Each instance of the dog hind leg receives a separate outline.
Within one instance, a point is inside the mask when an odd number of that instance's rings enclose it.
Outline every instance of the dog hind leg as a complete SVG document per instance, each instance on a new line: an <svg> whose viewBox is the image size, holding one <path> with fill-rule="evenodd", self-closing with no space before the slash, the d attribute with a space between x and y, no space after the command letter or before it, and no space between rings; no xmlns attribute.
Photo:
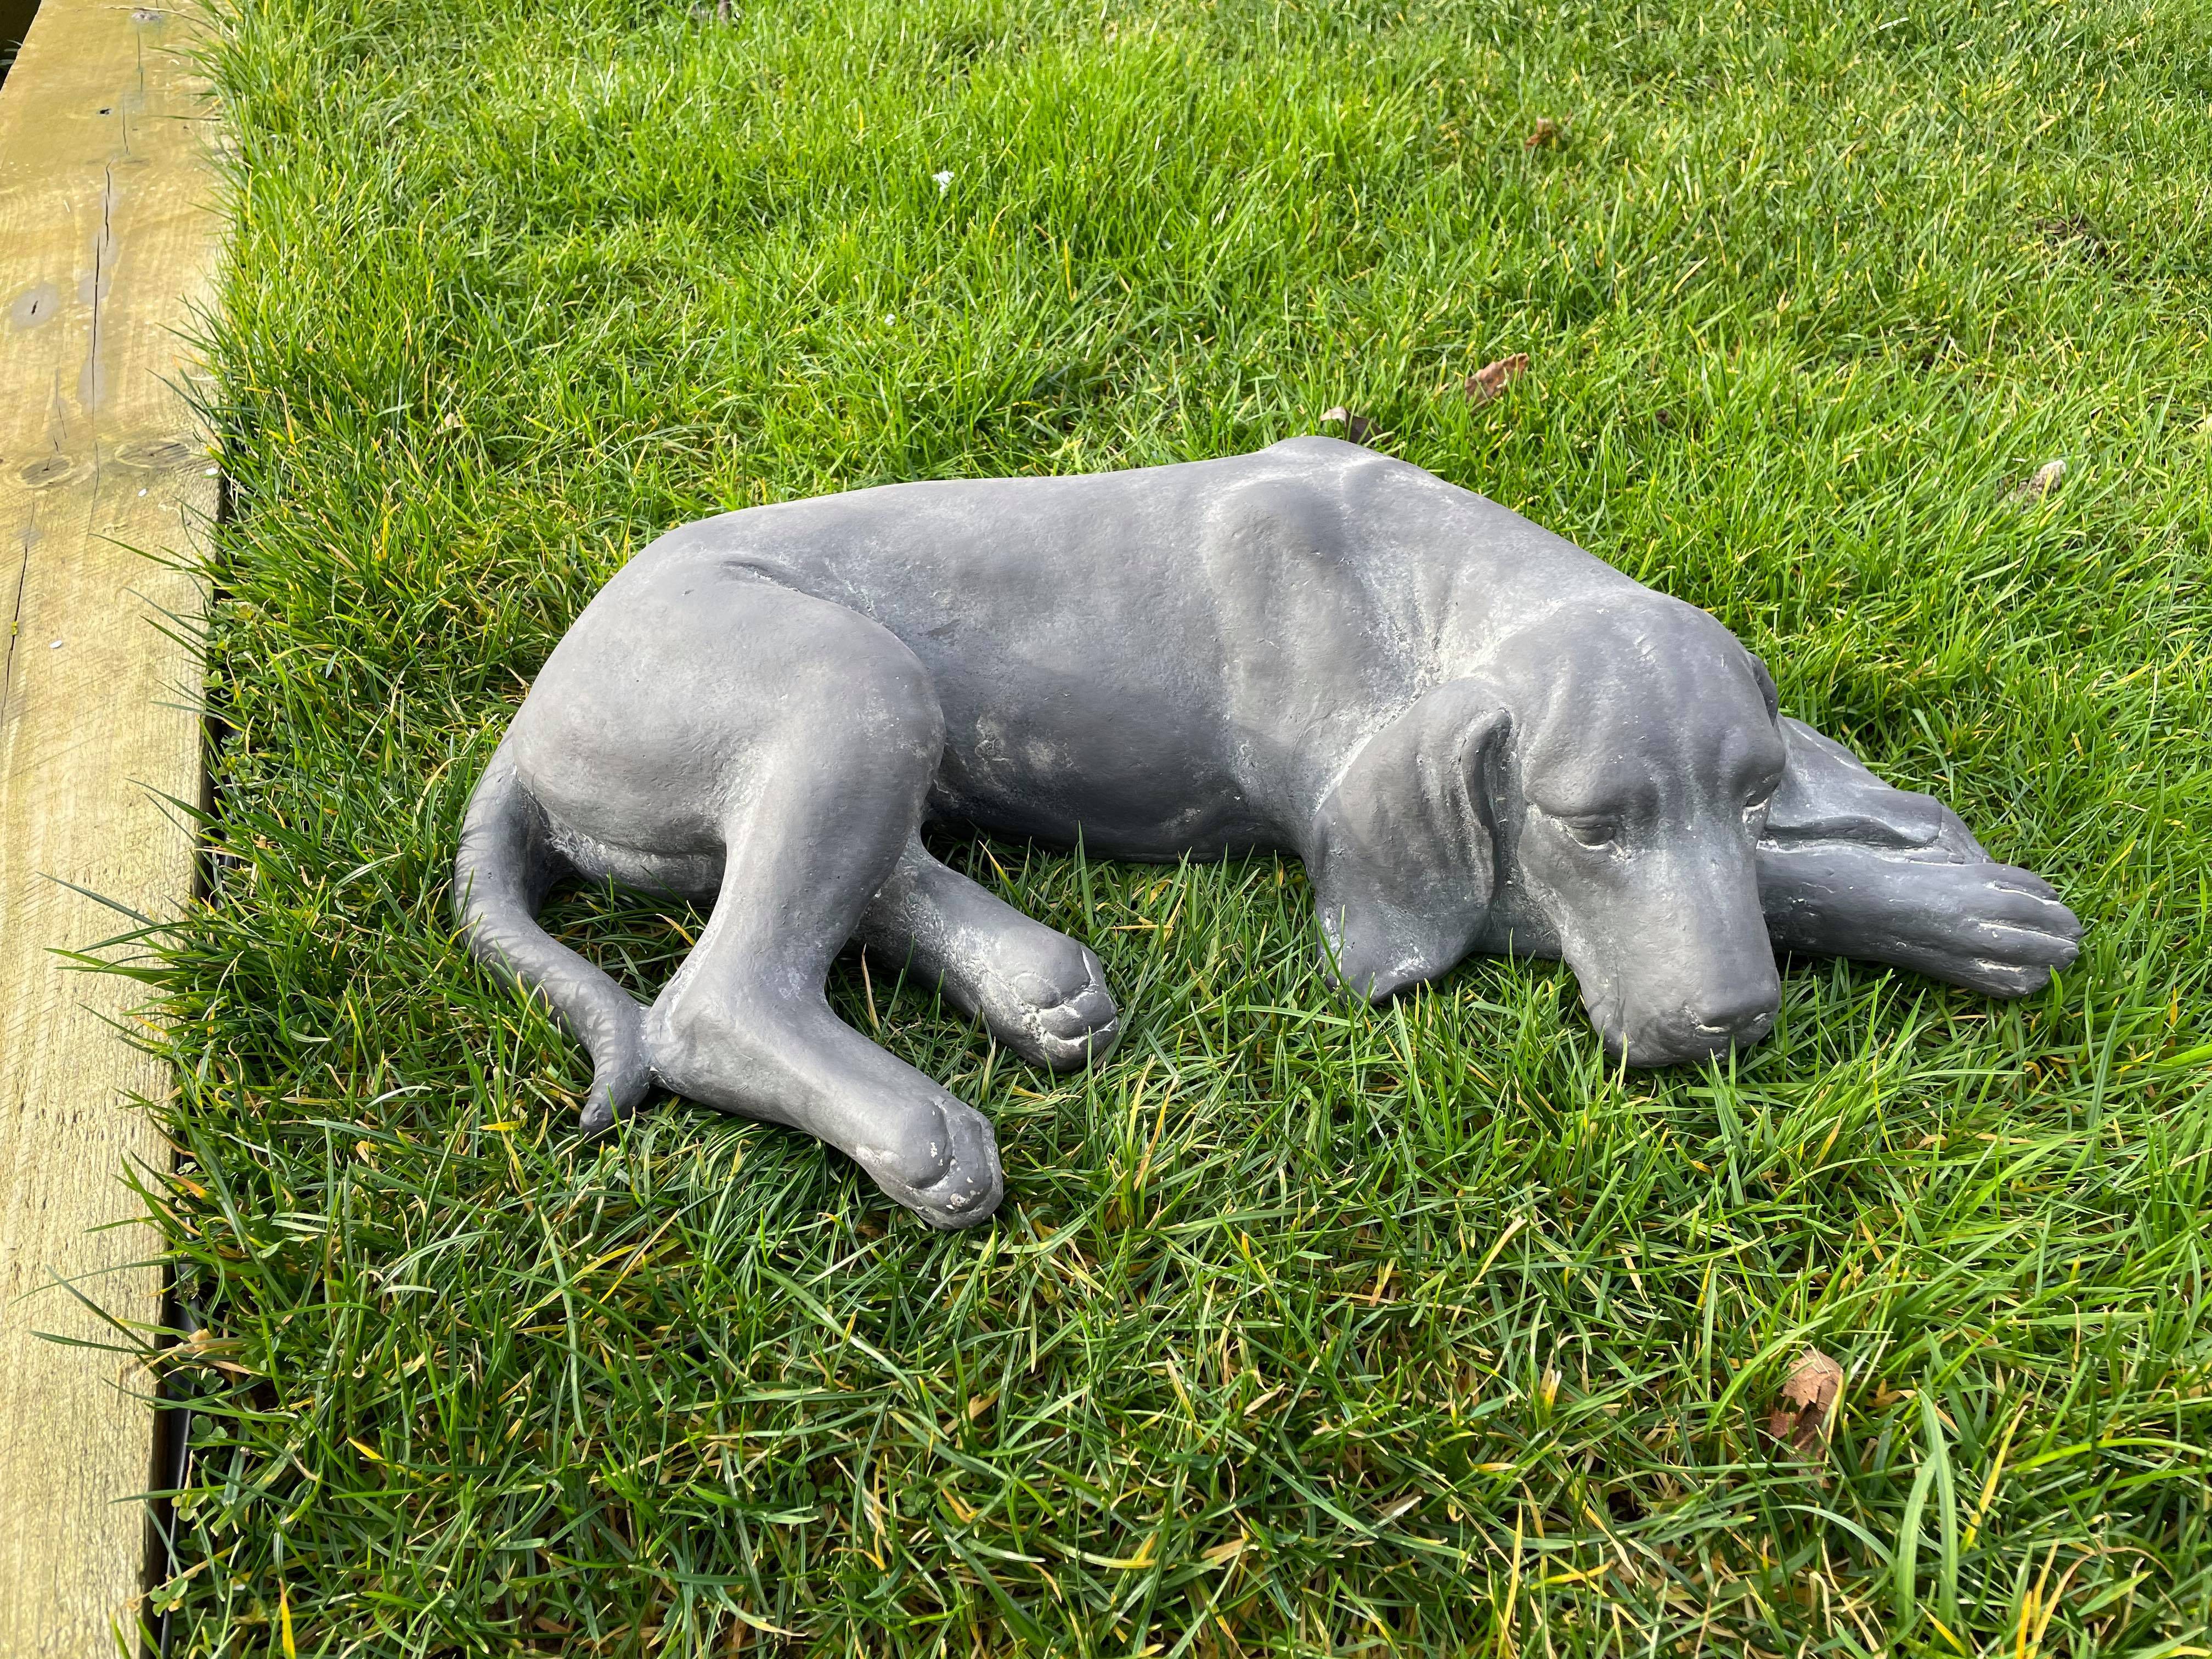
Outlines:
<svg viewBox="0 0 2212 1659"><path fill-rule="evenodd" d="M856 938L879 962L908 973L987 1027L995 1039L1028 1060L1054 1071L1066 1072L1103 1059L1121 1036L1119 1016L1097 957L1085 945L1024 914L929 854L917 836L909 838L892 873L864 911Z"/></svg>
<svg viewBox="0 0 2212 1659"><path fill-rule="evenodd" d="M702 938L647 1016L646 1034L655 1073L674 1093L724 1111L799 1128L848 1153L892 1197L939 1228L970 1226L992 1214L1003 1190L993 1129L981 1114L835 1017L823 995L827 969L912 839L942 747L942 715L921 666L893 639L843 613L821 641L793 641L838 657L835 681L794 670L770 726L749 743L722 832L726 856L720 888Z"/></svg>

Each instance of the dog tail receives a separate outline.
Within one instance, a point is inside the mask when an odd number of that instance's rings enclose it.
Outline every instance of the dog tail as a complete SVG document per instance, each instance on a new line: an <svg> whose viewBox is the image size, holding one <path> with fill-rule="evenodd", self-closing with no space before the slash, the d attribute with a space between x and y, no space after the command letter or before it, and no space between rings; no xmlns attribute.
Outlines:
<svg viewBox="0 0 2212 1659"><path fill-rule="evenodd" d="M527 994L539 998L592 1055L596 1074L580 1121L586 1133L603 1130L635 1109L651 1086L652 1073L644 1033L644 1008L604 972L543 932L536 915L548 891L571 868L551 843L545 815L517 776L512 757L503 745L490 762L468 805L455 867L453 907L471 955Z"/></svg>

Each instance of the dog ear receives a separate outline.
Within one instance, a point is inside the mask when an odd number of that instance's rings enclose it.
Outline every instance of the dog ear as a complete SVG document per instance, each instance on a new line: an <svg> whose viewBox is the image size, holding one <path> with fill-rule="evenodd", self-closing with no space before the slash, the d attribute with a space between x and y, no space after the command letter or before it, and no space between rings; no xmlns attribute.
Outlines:
<svg viewBox="0 0 2212 1659"><path fill-rule="evenodd" d="M1778 692L1776 684L1765 664L1758 655L1746 650L1763 697L1770 720L1779 720Z"/></svg>
<svg viewBox="0 0 2212 1659"><path fill-rule="evenodd" d="M1448 970L1470 951L1489 910L1497 878L1489 789L1510 721L1500 692L1486 680L1467 678L1432 689L1366 742L1323 801L1312 823L1304 851L1332 981L1373 1002Z"/></svg>

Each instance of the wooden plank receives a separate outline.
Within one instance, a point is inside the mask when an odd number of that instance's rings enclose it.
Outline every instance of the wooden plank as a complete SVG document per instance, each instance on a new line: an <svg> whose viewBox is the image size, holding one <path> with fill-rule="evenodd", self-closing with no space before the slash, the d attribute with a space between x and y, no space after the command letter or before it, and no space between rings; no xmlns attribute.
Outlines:
<svg viewBox="0 0 2212 1659"><path fill-rule="evenodd" d="M119 1176L131 1159L161 1169L169 1154L145 1115L124 1103L164 1089L162 1069L115 1034L143 994L125 980L64 971L53 950L91 945L129 924L73 887L99 893L149 915L175 913L193 891L192 838L157 796L198 800L201 786L198 653L162 632L161 616L197 617L198 581L144 555L197 556L216 502L204 441L176 388L190 368L180 334L210 294L221 234L204 84L180 50L196 42L190 16L100 0L46 0L0 96L0 605L12 618L0 666L0 1652L13 1659L110 1656L133 1648L149 1541L144 1507L130 1500L151 1485L152 1426L145 1376L114 1353L42 1340L38 1333L112 1340L99 1321L53 1284L66 1279L122 1319L154 1321L161 1287L152 1233L130 1223L140 1208Z"/></svg>

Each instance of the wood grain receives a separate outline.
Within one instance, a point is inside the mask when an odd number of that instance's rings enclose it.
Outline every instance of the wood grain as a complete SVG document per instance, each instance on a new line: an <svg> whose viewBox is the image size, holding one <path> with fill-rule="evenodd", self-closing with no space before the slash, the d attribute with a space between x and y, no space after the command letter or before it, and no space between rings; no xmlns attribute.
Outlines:
<svg viewBox="0 0 2212 1659"><path fill-rule="evenodd" d="M196 559L216 502L204 444L179 392L189 360L181 336L210 293L220 244L210 107L193 64L194 22L167 10L82 0L46 0L0 98L0 605L13 623L0 653L0 1655L23 1659L130 1651L146 1571L152 1436L149 1379L118 1352L54 1343L40 1333L112 1343L115 1333L57 1285L64 1279L118 1319L150 1325L159 1312L155 1242L122 1176L130 1163L164 1169L169 1153L146 1115L126 1103L164 1088L162 1068L117 1035L143 993L124 979L66 971L55 949L83 949L131 926L90 892L150 916L175 913L193 891L192 834L162 796L197 801L200 788L199 660L188 639L202 604L197 575L146 556Z"/></svg>

